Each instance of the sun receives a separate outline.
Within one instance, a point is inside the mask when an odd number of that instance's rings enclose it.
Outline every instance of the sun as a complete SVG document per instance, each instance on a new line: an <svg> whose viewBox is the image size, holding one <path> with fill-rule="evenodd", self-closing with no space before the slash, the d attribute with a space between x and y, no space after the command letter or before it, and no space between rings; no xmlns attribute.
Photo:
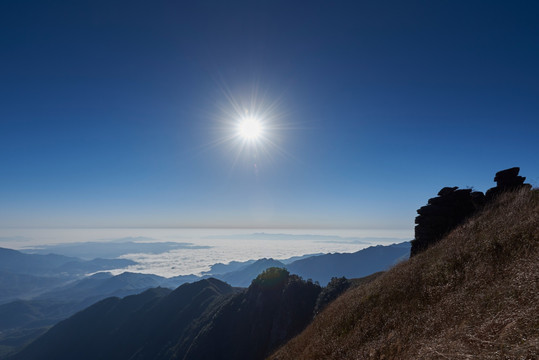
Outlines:
<svg viewBox="0 0 539 360"><path fill-rule="evenodd" d="M238 128L238 134L242 139L250 141L256 141L261 137L263 133L263 129L262 122L255 118L250 117L242 119L239 123Z"/></svg>
<svg viewBox="0 0 539 360"><path fill-rule="evenodd" d="M263 166L274 162L278 156L292 157L282 147L284 140L284 132L293 128L284 120L290 116L282 107L282 95L274 99L267 98L267 91L263 91L255 85L250 93L236 94L229 90L227 86L222 86L223 98L215 102L218 111L213 116L216 123L214 140L204 147L213 148L224 146L229 149L223 153L229 153L233 167L242 162L246 165L259 169Z"/></svg>

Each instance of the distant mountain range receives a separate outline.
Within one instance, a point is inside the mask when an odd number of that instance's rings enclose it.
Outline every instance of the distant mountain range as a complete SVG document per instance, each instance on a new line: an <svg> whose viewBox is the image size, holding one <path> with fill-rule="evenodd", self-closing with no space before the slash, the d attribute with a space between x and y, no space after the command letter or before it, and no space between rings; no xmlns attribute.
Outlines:
<svg viewBox="0 0 539 360"><path fill-rule="evenodd" d="M136 264L136 262L125 259L103 259L83 260L78 258L52 254L43 255L27 254L12 249L0 248L0 304L16 299L26 299L34 297L43 292L93 272L121 268Z"/></svg>
<svg viewBox="0 0 539 360"><path fill-rule="evenodd" d="M369 247L353 253L336 253L310 257L295 261L285 267L292 273L296 274L305 279L311 279L318 282L324 286L334 277L361 278L376 272L386 270L397 263L408 259L411 247L410 242L405 242L386 246L381 245Z"/></svg>
<svg viewBox="0 0 539 360"><path fill-rule="evenodd" d="M386 270L393 265L408 258L411 246L409 242L402 243L385 246L380 245L369 247L353 253L340 253L317 255L302 257L292 262L269 259L260 259L256 261L250 261L243 263L235 263L231 272L213 274L212 276L237 287L247 287L256 276L269 267L278 267L285 268L291 273L296 274L305 279L310 279L324 286L334 277L360 278L376 272Z"/></svg>
<svg viewBox="0 0 539 360"><path fill-rule="evenodd" d="M38 254L28 254L18 251L4 248L0 248L0 271L16 274L22 274L38 276L44 276L67 277L71 278L91 272L95 272L105 270L126 267L137 263L126 259L108 259L96 258L92 260L83 260L79 258L53 254L40 255Z"/></svg>
<svg viewBox="0 0 539 360"><path fill-rule="evenodd" d="M42 246L24 250L25 253L36 254L46 254L55 253L87 259L102 258L115 258L127 254L139 253L152 254L158 254L177 249L203 249L210 248L210 246L200 245L195 245L191 243L177 242L152 242L145 238L127 238L123 239L118 239L114 241L98 241L70 243Z"/></svg>
<svg viewBox="0 0 539 360"><path fill-rule="evenodd" d="M406 258L411 250L408 242L394 245L370 247L352 254L330 254L294 257L286 260L263 259L212 265L211 270L201 276L189 275L166 278L157 275L133 273L126 272L116 276L106 272L100 272L88 277L66 280L63 275L56 277L51 275L69 263L79 264L78 269L82 269L89 264L103 267L108 261L87 261L63 256L23 254L13 250L5 251L4 255L8 254L25 260L21 271L31 272L38 268L45 269L50 276L45 277L32 275L0 273L0 285L9 290L9 284L18 283L22 288L23 281L11 282L14 276L26 280L25 293L27 300L18 300L0 305L0 347L17 348L43 332L45 328L107 297L122 297L140 293L148 289L159 287L174 289L182 284L215 277L235 287L248 287L259 274L270 267L286 268L292 273L297 273L302 277L324 285L333 277L357 278L376 272L385 270L397 262ZM2 292L16 297L20 292ZM37 265L30 264L33 257L39 261ZM13 260L9 269L18 269ZM115 267L115 262L111 259L110 266ZM30 296L29 288L35 292Z"/></svg>
<svg viewBox="0 0 539 360"><path fill-rule="evenodd" d="M0 305L0 333L0 345L8 332L19 331L23 329L33 329L45 326L49 326L102 299L113 296L122 297L140 293L148 289L161 286L173 289L182 283L199 280L198 276L183 276L179 279L175 278L169 279L154 275L125 272L115 277L109 273L100 273L62 285L55 283L51 290L43 292L29 300L18 300ZM55 278L44 278L53 281ZM43 289L49 283L45 282ZM4 278L0 274L0 279Z"/></svg>

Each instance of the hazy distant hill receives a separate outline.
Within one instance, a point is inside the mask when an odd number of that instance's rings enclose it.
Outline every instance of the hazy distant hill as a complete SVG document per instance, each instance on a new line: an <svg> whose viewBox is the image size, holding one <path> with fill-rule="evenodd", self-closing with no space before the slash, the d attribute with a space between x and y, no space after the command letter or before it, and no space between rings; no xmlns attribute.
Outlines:
<svg viewBox="0 0 539 360"><path fill-rule="evenodd" d="M216 276L243 270L249 265L253 264L256 260L242 261L244 262L236 261L232 261L226 264L220 263L213 264L210 268L210 270L202 273L203 276L207 276L218 277ZM287 265L295 261L307 258L314 256L323 255L323 253L315 253L313 254L307 254L299 256L295 256L285 259L276 260L281 263ZM253 276L251 280L255 278L264 268L254 276ZM263 260L262 258L257 260ZM278 265L279 268L282 265ZM249 284L245 285L248 286Z"/></svg>
<svg viewBox="0 0 539 360"><path fill-rule="evenodd" d="M284 268L285 266L282 262L272 259L260 259L244 267L239 270L215 276L217 278L228 283L233 286L243 287L247 287L251 284L252 280L265 270L271 267L277 267Z"/></svg>
<svg viewBox="0 0 539 360"><path fill-rule="evenodd" d="M19 251L5 248L0 248L0 270L15 273L38 275L52 271L63 265L76 260L75 258L53 254L41 255L25 254Z"/></svg>
<svg viewBox="0 0 539 360"><path fill-rule="evenodd" d="M302 257L294 261L280 261L272 259L260 259L254 262L238 263L233 264L233 268L239 269L214 276L234 286L247 287L256 276L269 267L284 267L292 273L300 276L305 279L310 279L324 286L334 277L360 278L377 272L386 270L400 261L405 260L409 257L411 242L404 242L386 246L380 245L366 248L353 253L340 253L317 255ZM216 269L222 270L227 265L222 265Z"/></svg>
<svg viewBox="0 0 539 360"><path fill-rule="evenodd" d="M0 304L4 303L17 299L28 299L73 279L82 276L87 273L110 269L122 268L136 263L130 260L124 259L105 259L83 260L76 258L53 254L43 255L27 254L11 249L0 248Z"/></svg>
<svg viewBox="0 0 539 360"><path fill-rule="evenodd" d="M128 282L125 276L113 279L112 275L101 274L88 278L83 278L86 273L110 269L122 268L136 263L130 260L120 259L105 259L83 260L76 258L53 254L44 255L26 254L15 250L0 248L0 357L5 353L17 348L41 334L45 328L106 297L114 295L123 296L140 292L148 288L158 286L156 282L144 283L141 278L148 279L151 275L138 274ZM164 284L173 280L162 278Z"/></svg>
<svg viewBox="0 0 539 360"><path fill-rule="evenodd" d="M86 259L105 258L115 258L125 254L142 253L158 254L170 251L176 249L201 249L210 248L207 246L195 245L191 243L173 242L156 242L144 237L126 238L113 241L101 241L79 242L50 245L44 245L23 251L30 254L47 254L54 253Z"/></svg>
<svg viewBox="0 0 539 360"><path fill-rule="evenodd" d="M4 271L0 271L0 305L20 298L30 298L38 295L46 291L65 283L65 278L50 277L46 277L23 274L16 274Z"/></svg>
<svg viewBox="0 0 539 360"><path fill-rule="evenodd" d="M226 264L220 263L213 264L210 268L210 270L202 273L203 276L214 276L240 270L251 264L257 260L242 261L244 262L236 261L232 261Z"/></svg>
<svg viewBox="0 0 539 360"><path fill-rule="evenodd" d="M168 279L156 275L125 272L115 277L109 273L98 273L92 276L46 291L30 300L18 300L0 305L0 333L0 347L5 341L8 333L16 333L23 329L33 329L51 325L100 300L110 296L122 297L140 293L150 288L169 285L173 288L182 283L199 278L188 276Z"/></svg>
<svg viewBox="0 0 539 360"><path fill-rule="evenodd" d="M423 252L396 266L370 283L346 292L317 316L311 325L274 355L272 359L441 359L539 359L539 191L522 191L504 194L481 212L453 230L444 238Z"/></svg>
<svg viewBox="0 0 539 360"><path fill-rule="evenodd" d="M366 248L353 253L342 253L328 254L310 257L295 261L285 267L292 273L296 274L306 279L311 279L318 282L324 286L334 277L360 278L376 272L386 270L400 261L408 259L411 247L410 242L405 242L386 246L380 245Z"/></svg>
<svg viewBox="0 0 539 360"><path fill-rule="evenodd" d="M125 259L103 259L83 260L78 258L52 254L43 255L31 254L26 254L12 249L0 248L0 271L18 274L22 274L40 276L59 276L72 277L90 272L94 272L111 269L121 268L136 264L136 262Z"/></svg>

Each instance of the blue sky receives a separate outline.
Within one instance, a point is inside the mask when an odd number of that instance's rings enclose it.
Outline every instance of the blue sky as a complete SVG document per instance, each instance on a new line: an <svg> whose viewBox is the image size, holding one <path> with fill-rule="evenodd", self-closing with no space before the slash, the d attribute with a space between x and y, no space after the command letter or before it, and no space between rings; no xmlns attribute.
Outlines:
<svg viewBox="0 0 539 360"><path fill-rule="evenodd" d="M465 1L357 1L341 2L297 1L151 1L4 1L0 6L0 164L0 227L303 227L409 229L412 234L415 211L444 186L472 187L483 191L492 186L495 172L516 165L534 186L539 185L539 27L537 2ZM267 111L268 142L239 149L238 138L216 144L235 131L231 99L247 110L253 104Z"/></svg>

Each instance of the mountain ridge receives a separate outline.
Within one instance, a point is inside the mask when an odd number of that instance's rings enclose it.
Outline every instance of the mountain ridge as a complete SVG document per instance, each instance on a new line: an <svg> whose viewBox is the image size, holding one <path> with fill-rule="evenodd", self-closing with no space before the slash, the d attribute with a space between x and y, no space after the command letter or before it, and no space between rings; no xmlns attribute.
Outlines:
<svg viewBox="0 0 539 360"><path fill-rule="evenodd" d="M139 293L153 287L165 287L173 289L185 283L210 278L211 274L200 277L193 275L179 276L171 278L164 278L156 275L125 272L115 276L109 273L99 273L62 285L64 280L54 283L54 288L47 290L50 285L39 277L33 283L42 285L43 289L30 299L13 301L0 305L0 317L4 320L0 324L0 359L5 354L20 347L32 339L32 334L38 335L49 327L102 299L112 296L123 297ZM386 269L402 256L408 255L410 243L404 243L379 247L384 250L377 257L377 263L370 267L361 266L362 251L370 252L369 248L356 252L351 255L335 253L315 256L315 261L309 262L300 275L304 278L323 284L332 277L340 277L345 275L351 278ZM274 259L262 259L243 262L234 262L228 265L217 263L214 269L218 274L214 276L229 283L233 286L248 287L254 278L269 267L287 268L311 257L298 257L290 265ZM348 262L350 266L357 268L359 272L341 273L338 267L325 265L327 270L321 274L313 271L319 271L321 261L326 259L340 266ZM403 248L397 253L394 248ZM231 269L238 270L225 272ZM46 278L52 281L55 278Z"/></svg>
<svg viewBox="0 0 539 360"><path fill-rule="evenodd" d="M113 297L105 299L61 322L10 359L168 359L172 358L195 359L243 359L262 358L297 333L310 321L320 287L311 282L307 282L281 268L270 268L256 278L248 289L235 289L220 280L212 278L182 285L173 291L157 288L121 299Z"/></svg>
<svg viewBox="0 0 539 360"><path fill-rule="evenodd" d="M322 311L304 331L268 358L274 360L297 359L401 359L424 358L433 359L456 358L473 358L488 359L511 358L533 359L539 357L539 313L536 308L539 301L539 260L539 190L524 189L500 194L497 199L424 251L397 265L370 283L347 291Z"/></svg>

